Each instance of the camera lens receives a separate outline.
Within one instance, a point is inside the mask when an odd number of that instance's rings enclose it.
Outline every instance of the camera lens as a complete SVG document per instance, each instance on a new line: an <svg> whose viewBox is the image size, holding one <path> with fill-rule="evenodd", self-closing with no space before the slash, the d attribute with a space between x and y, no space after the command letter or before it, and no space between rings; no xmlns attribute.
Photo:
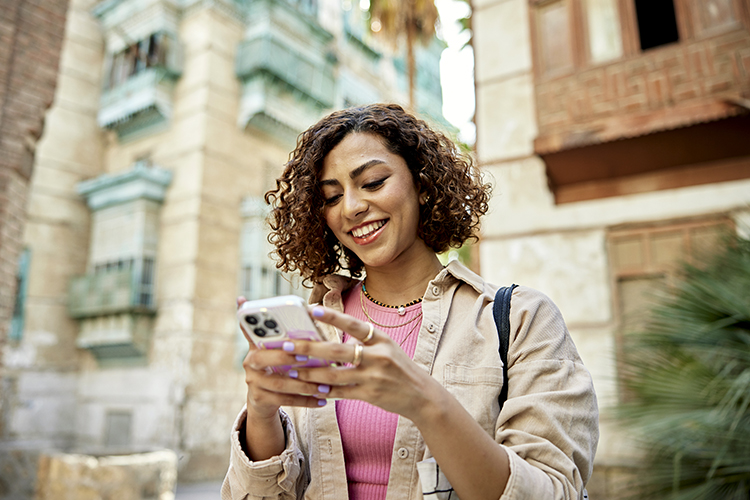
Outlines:
<svg viewBox="0 0 750 500"><path fill-rule="evenodd" d="M248 315L244 317L248 324L255 325L258 323L258 318L252 315Z"/></svg>
<svg viewBox="0 0 750 500"><path fill-rule="evenodd" d="M262 328L256 328L252 331L254 331L255 335L259 337L263 337L265 336L267 332Z"/></svg>
<svg viewBox="0 0 750 500"><path fill-rule="evenodd" d="M264 321L264 324L267 328L271 329L275 329L277 326L277 324L274 320L270 319L269 319Z"/></svg>

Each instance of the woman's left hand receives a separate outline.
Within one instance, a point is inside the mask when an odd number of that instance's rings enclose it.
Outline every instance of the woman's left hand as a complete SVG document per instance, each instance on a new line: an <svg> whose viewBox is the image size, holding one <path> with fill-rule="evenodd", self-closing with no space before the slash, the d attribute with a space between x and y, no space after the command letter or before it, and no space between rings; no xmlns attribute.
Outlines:
<svg viewBox="0 0 750 500"><path fill-rule="evenodd" d="M374 329L373 335L362 348L359 366L345 366L334 368L298 368L298 380L327 385L331 388L328 398L355 399L362 400L386 410L416 421L420 412L424 411L434 400L434 391L443 389L426 371L417 366L393 340L380 330ZM335 344L324 342L294 341L295 347L294 354L325 359L344 365L354 362L357 343ZM336 327L362 342L370 331L370 324L331 309L316 305L312 310L313 318Z"/></svg>

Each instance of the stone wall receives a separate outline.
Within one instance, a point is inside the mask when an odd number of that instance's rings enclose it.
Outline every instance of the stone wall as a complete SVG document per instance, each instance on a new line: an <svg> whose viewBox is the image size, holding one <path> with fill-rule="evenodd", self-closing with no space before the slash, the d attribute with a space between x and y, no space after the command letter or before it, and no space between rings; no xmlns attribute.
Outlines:
<svg viewBox="0 0 750 500"><path fill-rule="evenodd" d="M0 15L0 346L5 342L15 294L15 277L25 217L27 192L37 140L41 136L44 126L44 114L52 102L57 81L57 70L64 31L68 0L4 0ZM0 355L0 368L3 362Z"/></svg>
<svg viewBox="0 0 750 500"><path fill-rule="evenodd" d="M173 500L177 477L177 458L174 452L170 450L157 451L116 456L99 456L83 454L45 453L40 456L34 500Z"/></svg>

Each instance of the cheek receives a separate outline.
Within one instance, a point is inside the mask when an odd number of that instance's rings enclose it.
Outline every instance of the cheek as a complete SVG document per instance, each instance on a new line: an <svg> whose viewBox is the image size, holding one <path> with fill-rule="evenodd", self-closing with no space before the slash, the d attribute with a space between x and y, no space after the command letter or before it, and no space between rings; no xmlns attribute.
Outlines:
<svg viewBox="0 0 750 500"><path fill-rule="evenodd" d="M333 220L332 210L329 208L324 208L321 213L323 221L328 228L328 229L333 230L332 224Z"/></svg>

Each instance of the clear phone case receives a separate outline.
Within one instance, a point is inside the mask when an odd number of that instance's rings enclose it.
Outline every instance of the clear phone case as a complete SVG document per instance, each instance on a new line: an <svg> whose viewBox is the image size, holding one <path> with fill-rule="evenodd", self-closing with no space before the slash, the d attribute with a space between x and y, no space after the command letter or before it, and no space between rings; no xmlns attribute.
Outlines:
<svg viewBox="0 0 750 500"><path fill-rule="evenodd" d="M280 349L285 340L294 340L324 341L322 337L314 323L308 314L304 300L298 296L290 295L245 302L237 313L240 325L249 336L257 347L263 349ZM322 359L310 358L304 367L313 367L330 366L334 363ZM283 372L289 370L292 366L285 365L272 368L273 372Z"/></svg>

